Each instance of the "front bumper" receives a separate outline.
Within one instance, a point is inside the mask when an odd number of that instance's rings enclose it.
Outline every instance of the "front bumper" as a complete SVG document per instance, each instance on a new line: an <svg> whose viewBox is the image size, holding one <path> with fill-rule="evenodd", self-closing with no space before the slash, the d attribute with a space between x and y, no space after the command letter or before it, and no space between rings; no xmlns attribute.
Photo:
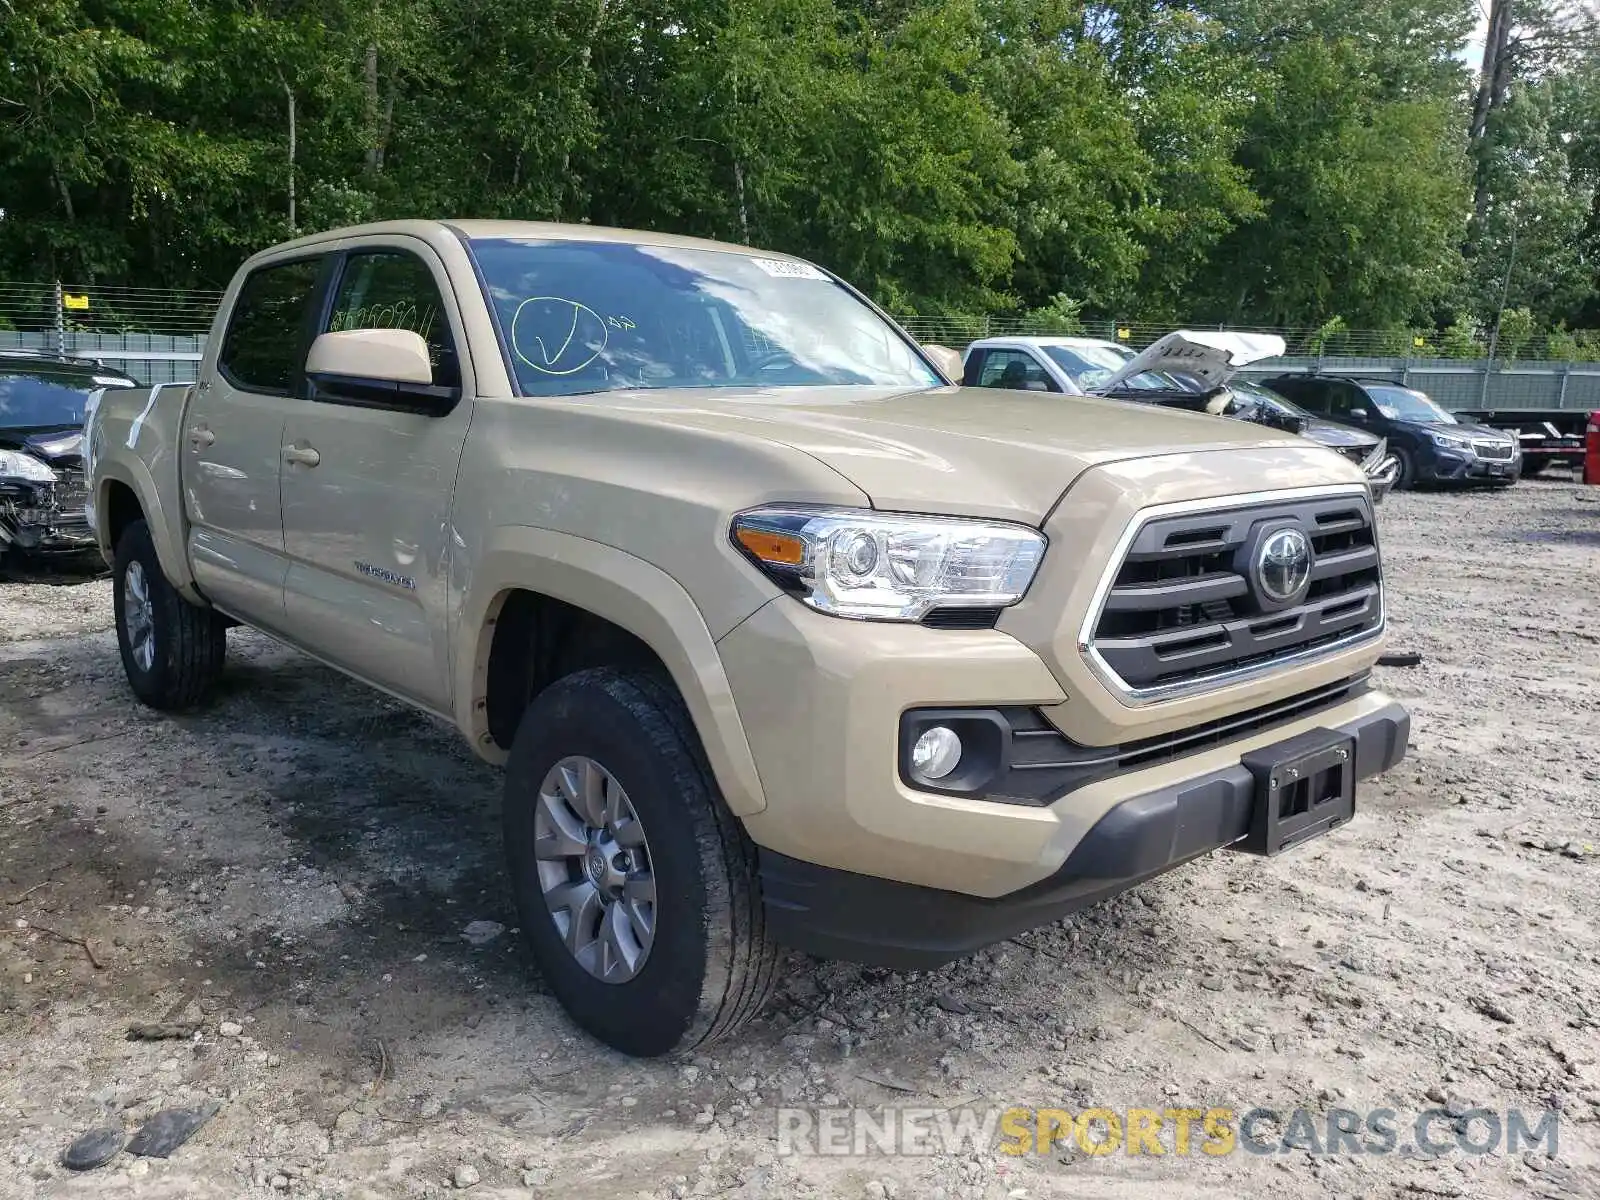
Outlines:
<svg viewBox="0 0 1600 1200"><path fill-rule="evenodd" d="M1125 800L1239 767L1241 755L1313 728L1358 723L1393 704L1382 692L1352 688L1311 709L1273 711L1265 721L1239 725L1239 717L1363 677L1381 652L1381 638L1269 679L1135 709L1120 705L1085 671L1070 695L1033 649L1000 630L930 630L919 626L842 620L817 614L786 597L770 603L720 640L719 654L760 775L766 806L741 818L749 835L762 850L838 871L994 900L1055 877L1096 823ZM979 795L942 794L910 785L901 776L902 719L907 712L932 708L1031 710L1072 745L1116 751L1114 770L1084 769L1084 761L1042 736L1027 743L1045 747L1035 760L1063 772L1048 787L1028 789L1009 778Z"/></svg>
<svg viewBox="0 0 1600 1200"><path fill-rule="evenodd" d="M1520 478L1522 463L1520 455L1508 460L1489 460L1448 450L1435 450L1431 462L1425 468L1426 477L1437 482L1514 482Z"/></svg>
<svg viewBox="0 0 1600 1200"><path fill-rule="evenodd" d="M75 480L51 482L0 479L0 552L13 551L41 555L78 554L94 549L97 543L85 510L82 486L74 486Z"/></svg>
<svg viewBox="0 0 1600 1200"><path fill-rule="evenodd" d="M1197 770L1186 778L1138 790L1108 809L1077 842L1063 864L1048 878L1001 897L985 898L819 866L762 848L760 870L768 929L777 941L810 953L903 970L931 968L1083 908L1202 855L1244 839L1250 833L1257 781L1238 759L1245 742L1227 747L1230 764ZM1378 706L1344 720L1312 719L1351 737L1355 746L1355 779L1367 779L1394 766L1406 754L1410 719L1403 706L1383 696ZM1289 737L1282 727L1263 740L1271 744Z"/></svg>

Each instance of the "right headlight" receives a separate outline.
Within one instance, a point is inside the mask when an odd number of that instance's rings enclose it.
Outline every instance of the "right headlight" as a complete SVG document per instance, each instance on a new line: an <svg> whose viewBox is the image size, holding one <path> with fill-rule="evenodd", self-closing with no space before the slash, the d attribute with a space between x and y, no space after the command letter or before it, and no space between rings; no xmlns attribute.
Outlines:
<svg viewBox="0 0 1600 1200"><path fill-rule="evenodd" d="M54 482L57 477L55 471L46 463L28 454L18 451L0 449L0 477L18 478L32 482Z"/></svg>
<svg viewBox="0 0 1600 1200"><path fill-rule="evenodd" d="M1019 602L1034 577L1046 546L1044 535L1029 527L1002 522L882 513L872 510L795 507L761 508L737 515L730 530L733 542L768 575L814 609L840 617L914 622L940 607L1003 607Z"/></svg>
<svg viewBox="0 0 1600 1200"><path fill-rule="evenodd" d="M1469 439L1455 435L1430 431L1430 437L1436 446L1461 452L1471 452L1472 446Z"/></svg>

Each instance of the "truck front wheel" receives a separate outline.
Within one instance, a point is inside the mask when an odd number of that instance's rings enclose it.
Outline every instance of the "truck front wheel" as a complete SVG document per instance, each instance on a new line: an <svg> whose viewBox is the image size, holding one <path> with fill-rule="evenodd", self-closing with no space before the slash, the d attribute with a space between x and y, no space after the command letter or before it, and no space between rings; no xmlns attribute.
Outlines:
<svg viewBox="0 0 1600 1200"><path fill-rule="evenodd" d="M714 1041L736 1030L757 1013L775 981L776 950L766 939L752 844L724 804L683 703L671 685L646 672L595 667L560 679L535 697L520 722L507 764L503 818L508 861L524 937L552 991L576 1022L608 1045L632 1055L652 1057Z"/></svg>
<svg viewBox="0 0 1600 1200"><path fill-rule="evenodd" d="M114 550L113 575L115 623L123 665L133 691L143 703L160 710L179 710L192 707L204 699L222 669L226 648L226 622L216 611L189 603L168 581L159 563L147 523L142 519L131 522L122 533Z"/></svg>

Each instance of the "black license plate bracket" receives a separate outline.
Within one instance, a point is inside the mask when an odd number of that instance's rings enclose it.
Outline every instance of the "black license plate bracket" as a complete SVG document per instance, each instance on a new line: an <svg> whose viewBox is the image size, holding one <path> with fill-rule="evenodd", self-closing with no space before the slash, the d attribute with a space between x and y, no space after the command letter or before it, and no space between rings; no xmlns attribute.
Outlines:
<svg viewBox="0 0 1600 1200"><path fill-rule="evenodd" d="M1269 856L1279 854L1325 833L1353 818L1355 807L1355 745L1353 736L1326 728L1318 728L1243 755L1241 761L1256 781L1250 833L1233 848L1246 852Z"/></svg>

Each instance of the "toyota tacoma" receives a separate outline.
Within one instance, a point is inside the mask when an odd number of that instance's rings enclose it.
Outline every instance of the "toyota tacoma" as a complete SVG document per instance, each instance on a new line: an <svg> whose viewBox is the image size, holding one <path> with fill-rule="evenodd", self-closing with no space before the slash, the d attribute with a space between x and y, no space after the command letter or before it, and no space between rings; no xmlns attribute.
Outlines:
<svg viewBox="0 0 1600 1200"><path fill-rule="evenodd" d="M656 1056L725 1035L754 1015L773 984L779 946L898 968L932 967L1051 920L1218 848L1276 855L1351 820L1359 782L1393 766L1407 749L1408 713L1369 678L1385 639L1383 580L1371 492L1358 466L1278 429L1104 401L957 386L947 349L918 346L880 309L829 270L782 253L635 231L529 223L406 221L335 230L274 247L246 261L226 290L193 385L106 392L86 428L92 523L113 572L117 641L132 691L168 711L199 703L222 670L229 627L245 623L456 726L481 757L504 765L503 835L521 930L551 989L580 1025L626 1053Z"/></svg>

